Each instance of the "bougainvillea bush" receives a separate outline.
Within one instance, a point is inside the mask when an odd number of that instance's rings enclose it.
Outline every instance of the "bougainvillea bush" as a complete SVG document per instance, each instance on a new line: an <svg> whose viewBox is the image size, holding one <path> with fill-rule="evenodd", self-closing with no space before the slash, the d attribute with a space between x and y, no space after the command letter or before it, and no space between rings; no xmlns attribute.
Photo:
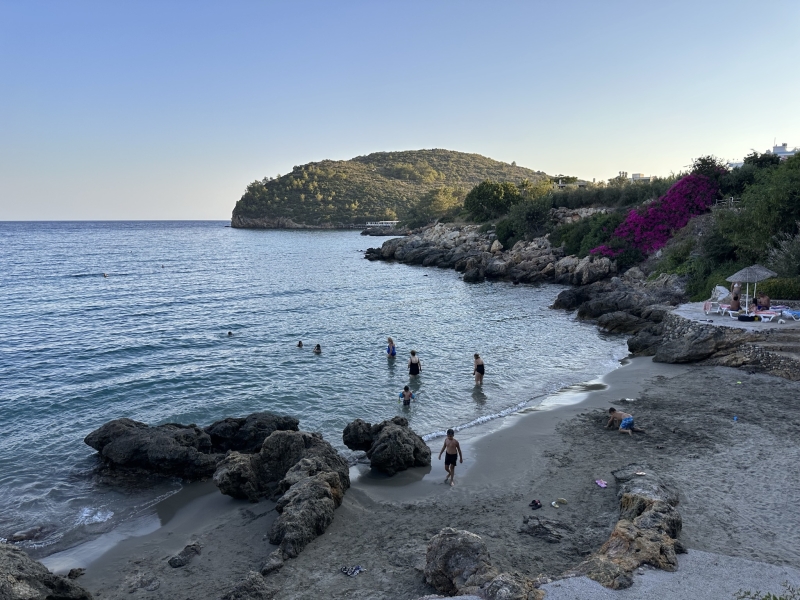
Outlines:
<svg viewBox="0 0 800 600"><path fill-rule="evenodd" d="M608 243L596 247L591 250L592 254L617 258L632 251L646 255L656 251L665 245L676 231L684 227L691 218L707 211L717 197L718 187L717 183L708 177L695 173L682 178L671 187L664 196L649 205L630 211L623 222L616 228Z"/></svg>

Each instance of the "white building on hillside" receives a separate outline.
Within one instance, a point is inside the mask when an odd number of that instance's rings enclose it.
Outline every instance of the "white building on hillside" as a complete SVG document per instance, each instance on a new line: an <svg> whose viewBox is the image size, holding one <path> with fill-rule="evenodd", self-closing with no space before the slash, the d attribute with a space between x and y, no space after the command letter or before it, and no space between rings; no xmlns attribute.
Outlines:
<svg viewBox="0 0 800 600"><path fill-rule="evenodd" d="M800 148L789 149L787 143L783 143L779 146L773 146L772 151L768 150L765 152L777 155L784 159L794 155L800 151Z"/></svg>
<svg viewBox="0 0 800 600"><path fill-rule="evenodd" d="M630 180L633 184L638 182L643 183L647 183L652 182L653 176L646 176L642 173L632 173Z"/></svg>
<svg viewBox="0 0 800 600"><path fill-rule="evenodd" d="M789 150L787 142L782 144L773 146L771 150L767 149L764 154L773 154L779 156L783 160L800 152L800 148L796 147ZM742 160L738 162L728 162L727 164L728 168L733 168L742 167L744 163Z"/></svg>

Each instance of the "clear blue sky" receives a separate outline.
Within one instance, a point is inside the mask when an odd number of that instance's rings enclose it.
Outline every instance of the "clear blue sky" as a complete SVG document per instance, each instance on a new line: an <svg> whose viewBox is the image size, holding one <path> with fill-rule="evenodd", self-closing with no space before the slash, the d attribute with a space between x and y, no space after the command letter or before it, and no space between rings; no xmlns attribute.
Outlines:
<svg viewBox="0 0 800 600"><path fill-rule="evenodd" d="M739 160L753 148L763 153L776 140L800 147L800 4L797 0L646 2L637 1L485 2L456 1L288 2L144 2L0 0L0 219L226 219L249 181L288 172L292 166L327 158L344 159L383 150L442 148L478 153L546 172L607 180L621 170L658 175L680 170L701 154Z"/></svg>

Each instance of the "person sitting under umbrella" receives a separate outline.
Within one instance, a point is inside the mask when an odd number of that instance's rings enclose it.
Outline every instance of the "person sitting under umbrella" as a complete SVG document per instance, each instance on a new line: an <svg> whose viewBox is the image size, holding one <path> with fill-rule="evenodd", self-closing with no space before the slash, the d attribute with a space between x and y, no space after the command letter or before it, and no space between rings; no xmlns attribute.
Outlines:
<svg viewBox="0 0 800 600"><path fill-rule="evenodd" d="M770 310L770 298L765 293L761 292L762 293L758 293L757 306L757 310Z"/></svg>

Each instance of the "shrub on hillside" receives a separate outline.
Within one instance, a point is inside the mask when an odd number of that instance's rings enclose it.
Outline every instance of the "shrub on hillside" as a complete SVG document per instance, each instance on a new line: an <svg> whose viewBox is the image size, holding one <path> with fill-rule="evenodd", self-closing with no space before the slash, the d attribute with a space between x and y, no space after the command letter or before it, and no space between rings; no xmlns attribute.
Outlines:
<svg viewBox="0 0 800 600"><path fill-rule="evenodd" d="M767 262L768 266L780 275L786 277L792 277L800 275L800 222L796 222L796 228L797 232L793 235L786 233L780 234L775 237L774 246L769 250Z"/></svg>
<svg viewBox="0 0 800 600"><path fill-rule="evenodd" d="M676 231L684 227L692 217L706 211L714 201L719 188L712 179L704 175L690 174L673 185L662 198L639 209L632 209L621 224L617 227L608 243L592 248L591 253L612 258L617 258L630 249L638 250L643 256L649 254L663 247Z"/></svg>
<svg viewBox="0 0 800 600"><path fill-rule="evenodd" d="M773 278L758 283L758 288L759 292L764 291L771 299L790 300L800 300L800 277L785 278Z"/></svg>
<svg viewBox="0 0 800 600"><path fill-rule="evenodd" d="M496 218L507 214L510 208L521 200L521 196L517 187L511 182L496 182L489 180L484 180L470 191L467 195L464 202L464 208L473 220L481 222Z"/></svg>
<svg viewBox="0 0 800 600"><path fill-rule="evenodd" d="M564 224L556 227L550 235L551 244L558 247L563 244L567 254L573 254L582 258L589 254L591 249L609 242L615 230L624 219L624 215L621 211L602 214L596 214L573 223Z"/></svg>

